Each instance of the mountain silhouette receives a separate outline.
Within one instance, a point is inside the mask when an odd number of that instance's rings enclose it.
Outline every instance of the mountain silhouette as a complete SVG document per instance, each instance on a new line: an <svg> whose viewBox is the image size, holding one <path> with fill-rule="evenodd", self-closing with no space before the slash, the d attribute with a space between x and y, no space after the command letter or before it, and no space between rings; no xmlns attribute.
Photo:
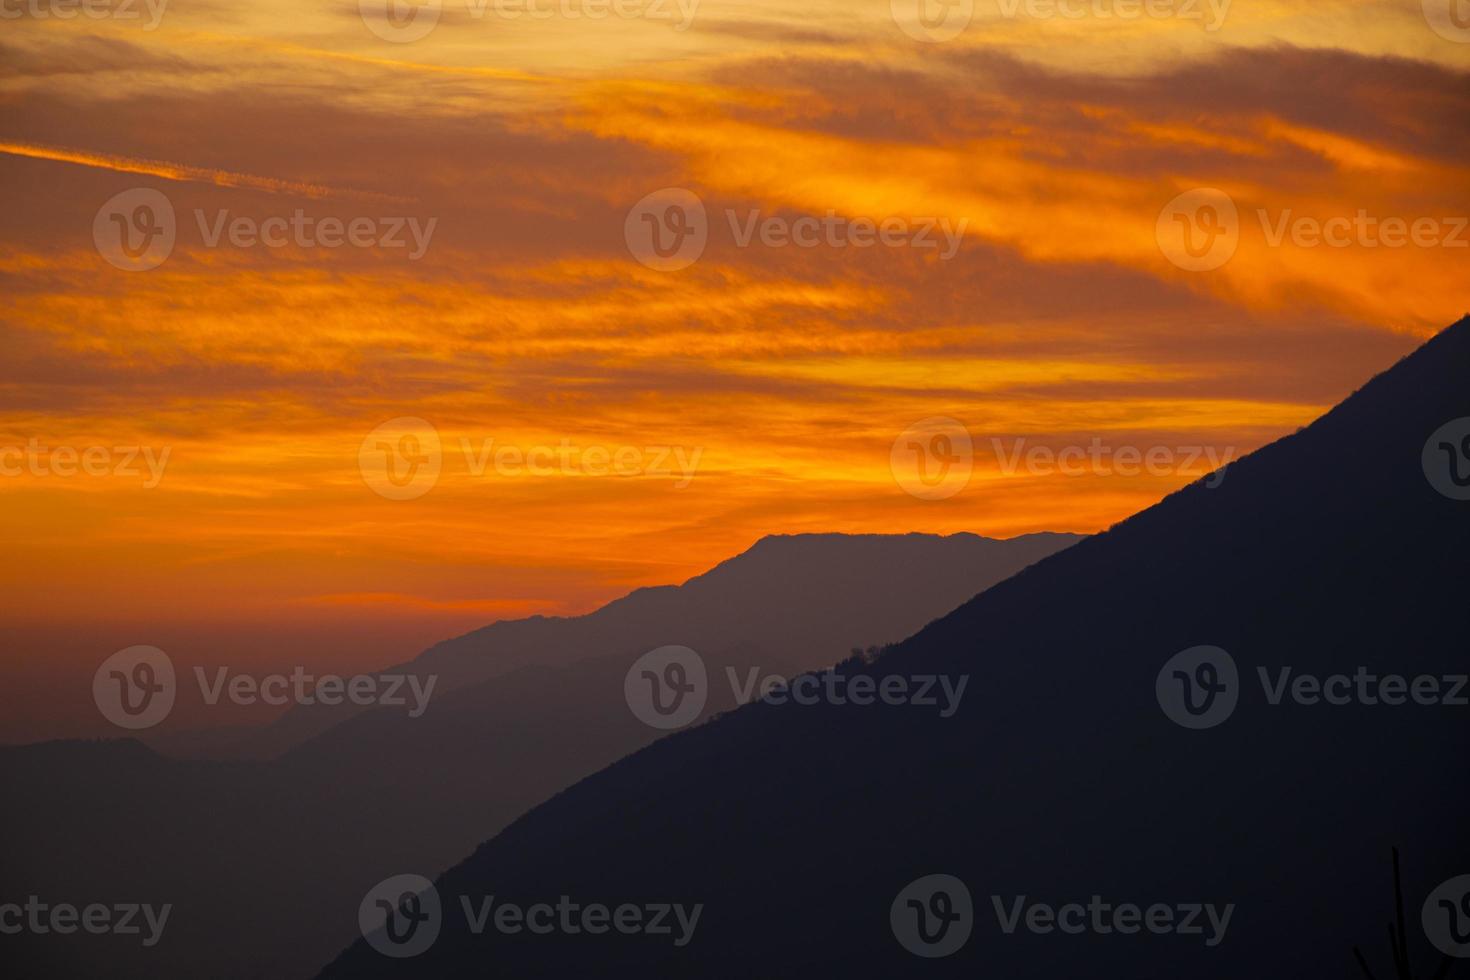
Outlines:
<svg viewBox="0 0 1470 980"><path fill-rule="evenodd" d="M376 673L434 676L436 698L527 666L546 668L566 666L607 651L638 653L675 641L705 653L740 643L758 650L770 670L799 670L834 662L854 646L887 643L901 638L1019 568L1080 540L1080 535L1042 532L1000 541L965 532L950 535L806 534L766 536L746 551L679 585L641 588L578 618L537 616L502 621L434 645L413 660ZM350 704L316 704L296 706L271 724L224 733L190 732L142 740L169 756L237 759L276 757L365 711Z"/></svg>
<svg viewBox="0 0 1470 980"><path fill-rule="evenodd" d="M659 645L685 644L699 651L718 680L724 668L789 674L836 663L856 647L894 641L1027 565L1080 540L1073 534L1034 534L1003 541L972 535L803 535L771 537L683 585L639 590L587 616L502 622L436 646L400 670L439 678L427 711L413 719L400 710L292 712L275 744L300 743L270 762L167 759L133 739L51 743L0 750L0 776L14 805L0 809L7 846L0 860L0 904L37 895L175 904L164 942L146 950L113 936L3 937L8 955L49 975L272 977L308 976L357 933L355 905L369 885L403 866L443 869L523 811L662 734L637 719L624 699L623 680L636 658ZM728 684L704 708L705 717L736 706Z"/></svg>
<svg viewBox="0 0 1470 980"><path fill-rule="evenodd" d="M969 678L965 696L951 717L913 704L755 703L657 741L532 809L434 882L437 937L414 957L390 958L360 938L321 973L324 978L375 976L624 977L847 976L1143 977L1358 976L1353 947L1379 948L1383 938L1384 858L1396 844L1406 853L1402 888L1416 934L1420 904L1438 883L1470 871L1470 783L1465 779L1470 707L1408 700L1416 678L1434 678L1441 698L1470 670L1466 606L1470 503L1439 493L1427 478L1432 466L1464 463L1426 441L1448 422L1470 416L1470 318L1444 331L1311 425L1237 461L1216 488L1198 481L1139 514L998 584L874 659L851 658L832 675L846 683L911 683L929 675ZM682 946L666 933L513 928L473 930L460 900L478 911L489 896L498 907L700 905L697 927ZM1045 911L1072 903L1166 908L1149 926L1108 918L1065 933ZM1324 679L1373 675L1339 704L1327 703L1301 676ZM1227 929L1194 933L1206 905L1230 914ZM953 927L961 943L944 958L919 958L902 943L933 952ZM1401 964L1416 976L1439 975L1436 960ZM950 875L967 887L915 885L930 875Z"/></svg>

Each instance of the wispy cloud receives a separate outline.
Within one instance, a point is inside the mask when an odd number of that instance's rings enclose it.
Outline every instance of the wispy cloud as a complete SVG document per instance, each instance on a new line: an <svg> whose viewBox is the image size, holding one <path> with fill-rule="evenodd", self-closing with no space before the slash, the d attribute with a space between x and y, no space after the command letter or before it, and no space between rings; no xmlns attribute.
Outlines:
<svg viewBox="0 0 1470 980"><path fill-rule="evenodd" d="M172 181L208 184L228 188L241 188L314 199L334 199L368 201L382 203L410 203L412 199L372 192L334 188L318 184L163 161L29 143L0 142L0 153L120 172L146 175Z"/></svg>

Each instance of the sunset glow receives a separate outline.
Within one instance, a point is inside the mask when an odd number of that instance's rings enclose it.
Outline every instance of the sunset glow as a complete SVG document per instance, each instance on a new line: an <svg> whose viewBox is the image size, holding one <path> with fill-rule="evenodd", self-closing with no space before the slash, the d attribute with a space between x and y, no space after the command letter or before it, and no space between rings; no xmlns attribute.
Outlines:
<svg viewBox="0 0 1470 980"><path fill-rule="evenodd" d="M1470 45L1435 32L1419 0L1192 4L1203 19L1030 16L1031 4L981 0L956 38L916 40L883 1L665 0L644 16L593 16L593 3L444 3L425 37L395 41L382 4L168 1L153 28L144 2L136 20L17 16L0 26L4 308L0 424L6 606L0 648L20 679L3 695L3 741L89 731L88 676L105 655L134 643L164 646L181 661L376 667L498 618L582 613L639 586L681 582L773 533L1098 531L1310 420L1464 312L1470 241ZM630 208L665 187L692 192L706 212L708 242L692 265L669 272L641 263L624 234ZM973 442L973 472L958 493L932 500L907 491L893 464L894 443L917 422L957 419ZM1199 187L1224 193L1238 211L1235 252L1213 270L1183 269L1161 239L1171 201ZM379 493L359 454L378 427L405 418L427 421L439 439L437 481L411 500ZM155 267L129 272L105 246L108 201L139 187L162 193L173 213L173 248ZM1094 443L1162 462L1064 471L1046 459ZM161 212L130 203L116 228L151 231ZM812 246L767 238L805 218Z"/></svg>

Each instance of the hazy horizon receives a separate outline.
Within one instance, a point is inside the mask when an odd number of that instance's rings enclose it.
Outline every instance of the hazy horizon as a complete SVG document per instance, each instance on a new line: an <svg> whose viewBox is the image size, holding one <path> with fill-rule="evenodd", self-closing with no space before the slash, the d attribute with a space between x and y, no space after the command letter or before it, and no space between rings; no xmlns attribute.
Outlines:
<svg viewBox="0 0 1470 980"><path fill-rule="evenodd" d="M603 16L597 4L444 2L221 5L205 0L129 4L136 16L48 15L50 0L29 0L5 24L0 160L6 305L0 413L0 524L12 546L3 574L6 724L44 728L45 716L114 650L151 643L188 661L353 670L400 661L432 642L502 617L582 613L640 586L681 581L774 532L1097 532L1215 468L1306 423L1464 311L1451 288L1464 271L1470 52L1451 7L1428 2L1165 2L1156 16L1100 0L1063 15L1045 3L630 2ZM1118 451L1158 463L1112 466Z"/></svg>

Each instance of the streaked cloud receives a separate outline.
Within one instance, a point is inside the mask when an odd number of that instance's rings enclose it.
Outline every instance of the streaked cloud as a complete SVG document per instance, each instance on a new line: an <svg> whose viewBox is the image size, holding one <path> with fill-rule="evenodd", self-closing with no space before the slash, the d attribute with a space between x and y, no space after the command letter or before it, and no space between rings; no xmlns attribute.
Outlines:
<svg viewBox="0 0 1470 980"><path fill-rule="evenodd" d="M421 43L378 40L347 3L309 9L276 1L247 6L177 5L154 33L106 22L18 23L6 28L0 168L8 221L0 245L7 308L0 316L0 446L168 448L168 472L155 489L110 476L0 478L13 557L6 586L35 622L63 624L81 608L126 636L187 606L190 623L283 622L315 644L328 623L350 642L398 623L403 650L493 617L582 611L634 586L682 580L770 532L1099 530L1188 482L1200 467L1153 476L1009 474L998 463L991 439L1060 448L1098 438L1118 446L1206 446L1241 454L1305 423L1463 310L1464 251L1449 247L1304 246L1271 236L1294 218L1454 218L1470 212L1470 48L1435 37L1414 3L1233 4L1219 32L1175 22L1036 21L981 14L953 43L924 46L901 33L882 2L702 2L688 31L641 20L488 20L457 4ZM218 220L268 221L302 210L315 219L435 218L433 244L417 262L384 248L211 244L200 228ZM685 487L662 475L476 473L464 445L697 448L699 472ZM909 247L783 247L739 240L737 225L755 219L945 219L965 229L952 258ZM444 444L443 475L428 495L401 503L375 496L357 468L360 443L380 423L403 415L430 420ZM889 469L892 444L914 422L936 415L960 420L976 442L975 474L965 491L937 503L906 495ZM178 219L173 253L155 270L130 274L106 264L90 237L99 206L137 185L164 192ZM697 193L711 221L702 258L678 274L639 265L622 236L629 207L664 186ZM1227 192L1241 216L1235 255L1212 272L1171 265L1155 232L1161 210L1175 195L1199 186Z"/></svg>

